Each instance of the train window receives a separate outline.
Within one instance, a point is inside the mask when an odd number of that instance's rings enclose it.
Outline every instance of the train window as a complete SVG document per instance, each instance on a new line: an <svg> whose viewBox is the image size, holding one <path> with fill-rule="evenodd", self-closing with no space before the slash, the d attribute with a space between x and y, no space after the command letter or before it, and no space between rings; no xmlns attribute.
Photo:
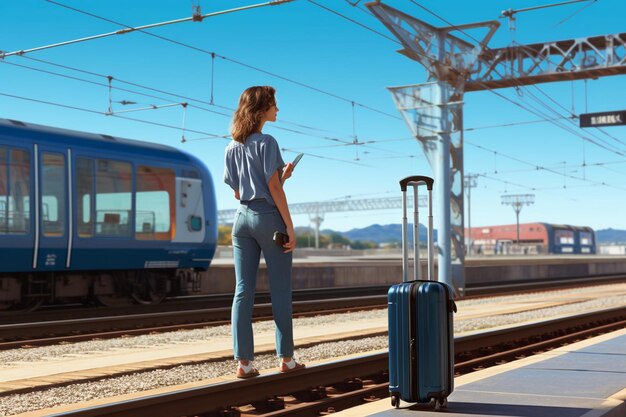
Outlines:
<svg viewBox="0 0 626 417"><path fill-rule="evenodd" d="M558 230L556 231L555 232L555 243L558 245L573 245L574 243L574 233L573 231L565 230Z"/></svg>
<svg viewBox="0 0 626 417"><path fill-rule="evenodd" d="M101 236L130 236L130 228L132 204L132 169L130 163L111 160L98 160L95 181L96 185L95 192L95 213L96 227L95 234Z"/></svg>
<svg viewBox="0 0 626 417"><path fill-rule="evenodd" d="M5 149L4 154L2 169L4 177L4 190L1 194L4 198L4 222L3 233L16 234L25 234L29 232L30 216L29 196L30 192L30 155L28 151L15 149Z"/></svg>
<svg viewBox="0 0 626 417"><path fill-rule="evenodd" d="M76 215L78 234L81 237L92 237L94 232L94 225L92 211L93 206L92 202L94 195L94 160L85 158L77 158L76 163L76 191L77 211Z"/></svg>
<svg viewBox="0 0 626 417"><path fill-rule="evenodd" d="M66 183L65 176L65 157L61 154L44 152L42 155L42 183L41 187L42 199L42 216L43 232L44 236L62 236L65 228L65 213L66 209L65 204Z"/></svg>
<svg viewBox="0 0 626 417"><path fill-rule="evenodd" d="M190 215L192 216L189 216L187 224L188 224L189 231L201 231L202 229L202 218L198 216Z"/></svg>
<svg viewBox="0 0 626 417"><path fill-rule="evenodd" d="M593 238L592 233L588 232L580 232L580 244L583 245L593 245Z"/></svg>
<svg viewBox="0 0 626 417"><path fill-rule="evenodd" d="M135 237L139 240L170 240L172 236L172 221L175 211L175 204L172 198L175 194L176 180L175 172L171 169L138 165L136 175L136 202Z"/></svg>

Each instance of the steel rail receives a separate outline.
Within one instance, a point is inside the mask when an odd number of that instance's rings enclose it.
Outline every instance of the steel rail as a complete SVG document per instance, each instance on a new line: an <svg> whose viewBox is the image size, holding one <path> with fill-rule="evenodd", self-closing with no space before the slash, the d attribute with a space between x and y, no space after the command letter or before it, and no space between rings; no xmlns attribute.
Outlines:
<svg viewBox="0 0 626 417"><path fill-rule="evenodd" d="M169 331L230 324L231 307L210 309L103 317L16 324L0 325L0 350L15 348L25 345L47 345L65 341L80 341L95 338L110 338L133 334L145 334L155 331ZM320 300L297 301L293 303L294 316L298 317L313 314L330 314L372 308L383 308L387 306L387 295L369 296ZM255 304L253 314L255 321L272 319L272 303ZM77 332L87 332L78 336ZM111 330L93 330L95 329L115 329ZM2 339L11 341L1 342Z"/></svg>
<svg viewBox="0 0 626 417"><path fill-rule="evenodd" d="M0 350L18 348L22 346L39 346L65 342L74 342L88 340L95 338L112 338L124 335L134 335L221 325L230 323L230 307L135 314L125 314L112 316L68 319L26 323L19 323L0 325ZM323 314L339 313L359 309L383 308L387 305L386 286L314 290L301 290L293 295L303 301L294 301L294 315L305 316L312 313ZM545 282L525 283L477 287L468 292L467 299L496 294L501 295L518 293L525 290L577 288L583 285L593 285L603 282L621 281L624 276L605 276L577 280L573 282L564 279ZM254 315L256 321L272 319L271 303L255 304ZM359 294L381 293L377 295L344 297L327 299L322 298L348 294L350 291ZM259 294L261 300L267 300L266 294Z"/></svg>
<svg viewBox="0 0 626 417"><path fill-rule="evenodd" d="M212 410L247 404L278 395L287 395L317 386L330 385L344 380L349 377L366 377L384 372L388 369L388 356L386 352L361 356L347 360L334 361L312 366L293 374L269 374L246 380L219 383L194 388L173 390L167 393L154 395L138 393L138 398L76 409L48 415L57 416L92 417L98 416L117 417L133 417L139 415L149 415L153 417L165 417L202 414ZM591 327L590 331L598 332L597 323L605 320L614 321L613 327L623 327L626 319L626 306L609 310L550 320L535 327L530 325L486 332L482 334L455 338L455 352L479 351L503 342L519 341L534 337L539 337L569 328ZM583 337L580 333L574 337Z"/></svg>

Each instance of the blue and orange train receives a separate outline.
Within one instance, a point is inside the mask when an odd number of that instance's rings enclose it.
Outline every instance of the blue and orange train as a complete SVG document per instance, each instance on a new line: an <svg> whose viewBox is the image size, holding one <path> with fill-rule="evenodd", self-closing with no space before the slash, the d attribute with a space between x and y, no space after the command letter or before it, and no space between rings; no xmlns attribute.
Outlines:
<svg viewBox="0 0 626 417"><path fill-rule="evenodd" d="M24 123L19 121L0 119L0 309L30 308L42 302L95 299L104 304L123 303L130 299L147 304L160 302L167 295L189 292L198 286L199 272L208 269L217 245L217 211L214 186L211 175L205 165L193 156L172 147L97 134L91 134Z"/></svg>

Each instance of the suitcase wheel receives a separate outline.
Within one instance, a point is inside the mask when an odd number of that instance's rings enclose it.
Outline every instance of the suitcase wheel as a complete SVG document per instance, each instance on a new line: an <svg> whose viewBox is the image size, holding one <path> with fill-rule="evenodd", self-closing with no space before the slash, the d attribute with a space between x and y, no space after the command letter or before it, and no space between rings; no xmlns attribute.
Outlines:
<svg viewBox="0 0 626 417"><path fill-rule="evenodd" d="M391 405L396 408L399 408L400 406L400 399L398 394L392 394L391 397Z"/></svg>
<svg viewBox="0 0 626 417"><path fill-rule="evenodd" d="M441 398L437 399L433 398L435 405L435 410L441 410L447 408L448 402L447 403L447 398L443 397L445 398Z"/></svg>

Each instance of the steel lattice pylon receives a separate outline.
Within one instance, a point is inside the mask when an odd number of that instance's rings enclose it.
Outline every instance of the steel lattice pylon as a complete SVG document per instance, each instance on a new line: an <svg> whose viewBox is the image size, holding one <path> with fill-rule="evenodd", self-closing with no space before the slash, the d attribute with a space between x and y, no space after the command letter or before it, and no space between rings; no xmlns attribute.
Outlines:
<svg viewBox="0 0 626 417"><path fill-rule="evenodd" d="M333 212L391 209L398 209L402 207L402 197L389 197L391 198L349 199L289 204L289 208L292 215L301 214L308 214L311 222L315 227L316 248L319 248L319 231L321 223L323 222L325 213ZM237 209L218 210L218 223L223 224L232 222L236 213ZM423 207L427 205L427 196L419 196L418 206ZM410 201L408 206L412 206L412 201Z"/></svg>
<svg viewBox="0 0 626 417"><path fill-rule="evenodd" d="M626 73L626 33L531 45L522 45L499 49L488 49L487 44L499 26L499 22L493 21L449 27L438 28L377 1L365 5L401 41L403 48L399 52L423 65L428 73L428 83L390 88L396 105L412 133L421 144L425 154L431 165L435 179L435 196L437 203L436 228L440 237L436 250L438 254L438 280L453 286L456 296L463 295L465 283L464 269L463 146L463 95L467 91L526 85L537 83L589 78ZM476 45L450 34L456 31L466 33L477 29L487 32Z"/></svg>
<svg viewBox="0 0 626 417"><path fill-rule="evenodd" d="M302 214L317 215L332 212L391 209L397 209L402 207L401 202L401 197L392 197L388 198L364 199L352 199L312 202L290 204L289 207L291 215ZM232 222L237 210L237 209L218 210L218 222L221 224ZM419 206L426 206L426 196L420 196Z"/></svg>

